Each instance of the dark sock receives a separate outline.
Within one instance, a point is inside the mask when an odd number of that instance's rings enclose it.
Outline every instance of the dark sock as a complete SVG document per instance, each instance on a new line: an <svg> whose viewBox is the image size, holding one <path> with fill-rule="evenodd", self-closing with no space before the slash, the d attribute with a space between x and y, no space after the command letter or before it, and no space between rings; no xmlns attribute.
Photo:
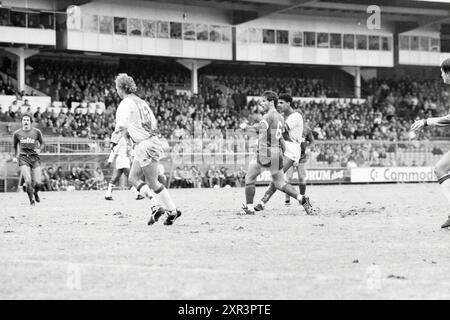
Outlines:
<svg viewBox="0 0 450 320"><path fill-rule="evenodd" d="M266 191L262 199L263 204L264 203L267 203L270 199L272 196L276 191L277 190L273 182L271 182L268 189Z"/></svg>
<svg viewBox="0 0 450 320"><path fill-rule="evenodd" d="M246 203L249 204L253 204L253 202L255 194L255 183L249 183L251 184L246 184L245 189Z"/></svg>
<svg viewBox="0 0 450 320"><path fill-rule="evenodd" d="M299 186L300 193L301 195L305 195L306 191L306 184L304 183L300 183Z"/></svg>
<svg viewBox="0 0 450 320"><path fill-rule="evenodd" d="M26 183L26 191L29 198L30 202L33 201L33 188L31 183Z"/></svg>

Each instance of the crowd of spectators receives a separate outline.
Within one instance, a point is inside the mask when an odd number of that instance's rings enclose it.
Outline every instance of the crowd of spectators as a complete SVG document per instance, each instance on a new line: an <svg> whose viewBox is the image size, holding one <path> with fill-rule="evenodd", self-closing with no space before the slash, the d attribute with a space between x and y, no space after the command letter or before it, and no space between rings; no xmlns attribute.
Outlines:
<svg viewBox="0 0 450 320"><path fill-rule="evenodd" d="M224 166L219 169L212 165L207 168L203 171L198 168L198 166L186 166L177 166L173 173L171 185L172 188L198 188L202 187L207 188L212 188L244 186L245 184L245 179L246 171L241 167L235 172L230 172L230 169Z"/></svg>
<svg viewBox="0 0 450 320"><path fill-rule="evenodd" d="M66 171L60 166L55 169L52 167L42 167L42 180L44 187L44 191L56 191L79 190L104 190L108 187L102 169L99 167L93 170L87 165L83 166L85 167L79 167L73 166L70 170Z"/></svg>
<svg viewBox="0 0 450 320"><path fill-rule="evenodd" d="M29 85L51 96L53 101L61 101L63 105L62 112L38 109L32 113L35 123L57 135L68 137L84 137L96 140L107 140L113 130L115 112L120 99L114 87L114 78L117 73L124 71L134 76L139 90L138 94L147 101L156 115L162 136L180 143L195 132L211 139L211 131L217 132L216 137L203 144L203 151L213 152L217 151L234 152L233 145L218 151L218 142L227 130L238 130L243 122L252 123L260 119L257 109L257 101L253 100L247 103L247 96L258 96L267 89L289 92L294 96L317 97L319 102L295 102L293 107L303 113L306 123L312 130L315 140L336 140L354 142L328 145L319 143L311 147L309 156L312 161L338 167L369 165L403 165L402 161L391 157L393 145L380 145L353 141L377 140L398 142L409 140L409 127L415 119L447 114L450 97L440 79L418 81L410 78L392 79L374 79L364 84L364 92L369 93L366 101L362 103L351 100L338 100L328 103L320 98L340 96L337 91L329 88L323 80L300 77L294 73L284 70L282 74L264 71L247 74L234 70L211 76L201 75L199 83L199 94L175 93L181 87L190 88L190 77L187 69L167 62L141 63L134 61L115 63L100 63L96 62L31 60L33 72L29 77ZM205 187L236 185L241 183L237 174L229 174L226 168L217 169L212 167L203 172L194 166L181 166L174 170L172 187L200 186ZM0 121L12 122L20 120L21 112L29 111L29 105L25 100L18 108L16 100L6 111L0 105ZM83 112L82 108L72 108L72 102L91 103L104 103L106 109L101 112ZM434 128L427 128L417 136L421 140L445 136L445 131ZM8 94L13 90L11 86L0 81L0 94ZM251 139L245 133L233 138Z"/></svg>

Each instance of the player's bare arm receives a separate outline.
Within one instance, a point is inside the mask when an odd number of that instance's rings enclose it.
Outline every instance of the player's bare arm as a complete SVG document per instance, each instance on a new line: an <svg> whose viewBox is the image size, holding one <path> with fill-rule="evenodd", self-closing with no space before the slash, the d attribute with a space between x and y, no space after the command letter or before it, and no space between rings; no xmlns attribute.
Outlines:
<svg viewBox="0 0 450 320"><path fill-rule="evenodd" d="M424 127L428 126L432 126L443 127L450 126L450 114L442 117L434 117L415 121L411 127L411 131L416 131Z"/></svg>
<svg viewBox="0 0 450 320"><path fill-rule="evenodd" d="M36 151L39 155L43 149L44 146L44 142L43 137L41 132L39 130L39 133L37 137L37 141L39 142L38 148L37 146Z"/></svg>
<svg viewBox="0 0 450 320"><path fill-rule="evenodd" d="M19 149L18 148L19 142L20 142L17 136L17 134L14 134L13 141L14 154L13 155L13 162L17 162L18 160L17 161Z"/></svg>

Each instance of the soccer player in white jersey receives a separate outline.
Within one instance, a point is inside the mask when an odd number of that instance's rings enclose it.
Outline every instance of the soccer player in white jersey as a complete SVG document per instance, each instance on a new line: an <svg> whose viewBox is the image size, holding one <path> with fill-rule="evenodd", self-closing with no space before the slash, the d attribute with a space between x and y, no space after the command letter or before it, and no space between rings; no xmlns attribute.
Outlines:
<svg viewBox="0 0 450 320"><path fill-rule="evenodd" d="M114 162L115 168L107 189L105 196L105 200L113 200L112 196L112 192L114 187L118 183L121 176L124 175L128 180L131 164L130 162L132 143L123 136L119 141L117 145L111 151L110 155L108 159L108 166ZM134 195L136 200L140 200L145 198L137 191L135 186L131 186L131 190Z"/></svg>
<svg viewBox="0 0 450 320"><path fill-rule="evenodd" d="M166 212L167 216L164 225L172 225L176 219L181 216L181 211L177 209L167 189L158 181L159 161L163 154L163 150L161 142L158 136L157 124L156 119L149 105L143 100L136 96L137 88L133 78L124 73L120 73L116 78L115 82L117 91L122 100L117 109L116 114L116 126L111 138L112 148L117 144L122 136L125 136L135 143L135 157L132 164L130 173L129 180L142 195L152 200L154 201L153 190L166 210L162 210L153 201L152 206L152 214L148 224L150 225L158 221L161 216ZM142 181L142 172L146 182Z"/></svg>
<svg viewBox="0 0 450 320"><path fill-rule="evenodd" d="M293 100L290 95L286 93L282 93L279 97L278 104L278 110L285 116L285 129L283 136L285 143L285 149L283 163L283 172L286 173L294 164L299 162L301 154L301 147L304 123L302 115L298 112L294 111L291 105ZM259 204L254 207L255 211L263 211L265 205L276 191L277 190L272 182L271 182ZM312 214L313 210L308 197L304 196L302 199L301 204L304 208L307 214Z"/></svg>
<svg viewBox="0 0 450 320"><path fill-rule="evenodd" d="M450 205L450 150L439 160L435 166L434 170L439 183L441 184L443 193ZM434 126L443 127L450 126L450 114L442 117L433 117L419 120L415 121L411 127L411 131L413 132L427 126ZM445 84L450 84L450 58L442 62L441 67L441 76ZM445 228L450 227L450 216L447 221L440 227Z"/></svg>

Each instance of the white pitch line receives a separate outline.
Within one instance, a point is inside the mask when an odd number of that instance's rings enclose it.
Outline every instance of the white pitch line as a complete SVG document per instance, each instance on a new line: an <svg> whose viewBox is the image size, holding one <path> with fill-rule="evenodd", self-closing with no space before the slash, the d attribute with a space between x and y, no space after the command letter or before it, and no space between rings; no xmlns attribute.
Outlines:
<svg viewBox="0 0 450 320"><path fill-rule="evenodd" d="M35 264L54 265L76 265L82 267L114 268L123 269L157 270L166 271L192 272L195 273L223 274L252 276L267 279L276 279L296 277L306 278L304 277L315 278L321 281L341 279L334 276L322 274L312 274L288 272L279 273L262 271L250 271L248 270L242 271L226 269L212 269L195 267L197 268L188 268L168 266L152 266L140 265L118 264L92 263L88 263L82 262L82 263L71 261L47 260L12 260L13 263Z"/></svg>

